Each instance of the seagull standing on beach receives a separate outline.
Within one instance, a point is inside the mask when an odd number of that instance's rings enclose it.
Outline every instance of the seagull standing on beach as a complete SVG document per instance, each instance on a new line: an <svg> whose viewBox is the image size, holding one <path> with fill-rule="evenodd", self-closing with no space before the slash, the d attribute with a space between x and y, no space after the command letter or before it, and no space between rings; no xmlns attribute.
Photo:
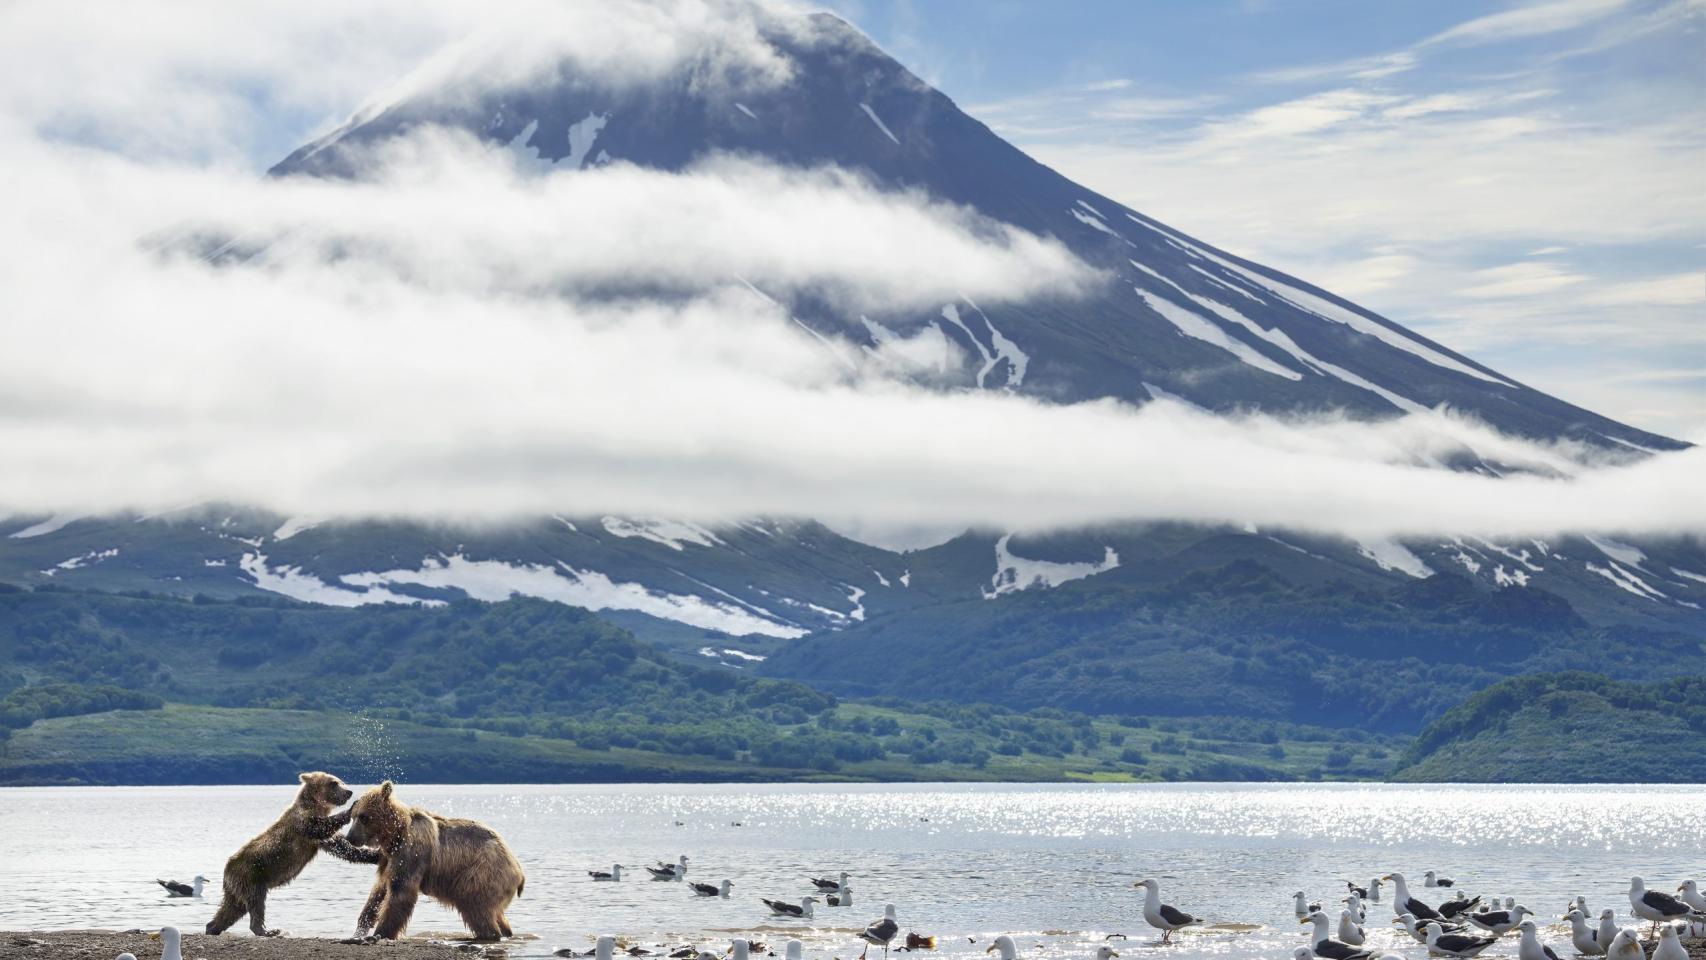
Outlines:
<svg viewBox="0 0 1706 960"><path fill-rule="evenodd" d="M986 954L993 952L999 952L999 960L1017 960L1017 952L1016 945L1011 936L1001 935L996 938L990 947L986 948Z"/></svg>
<svg viewBox="0 0 1706 960"><path fill-rule="evenodd" d="M750 954L750 946L748 941L743 938L736 938L731 941L731 947L729 960L749 960Z"/></svg>
<svg viewBox="0 0 1706 960"><path fill-rule="evenodd" d="M898 932L898 924L895 904L885 904L884 915L881 919L871 922L859 936L867 945L860 955L862 960L868 951L868 945L879 945L883 947L885 956L888 952L890 943Z"/></svg>
<svg viewBox="0 0 1706 960"><path fill-rule="evenodd" d="M1144 879L1133 885L1146 890L1143 912L1146 920L1150 925L1163 931L1162 942L1168 942L1172 931L1185 927L1204 924L1203 920L1183 912L1172 906L1160 903L1158 882L1153 879Z"/></svg>
<svg viewBox="0 0 1706 960"><path fill-rule="evenodd" d="M1441 904L1437 909L1443 919L1454 920L1464 915L1466 911L1472 910L1481 900L1480 896L1470 899L1465 899L1461 893L1454 899Z"/></svg>
<svg viewBox="0 0 1706 960"><path fill-rule="evenodd" d="M159 931L159 937L162 942L162 951L161 960L183 960L181 949L181 937L180 932L176 927L166 926Z"/></svg>
<svg viewBox="0 0 1706 960"><path fill-rule="evenodd" d="M1706 896L1702 895L1696 880L1687 880L1677 888L1682 900L1695 910L1706 914Z"/></svg>
<svg viewBox="0 0 1706 960"><path fill-rule="evenodd" d="M1660 930L1660 938L1652 953L1652 960L1688 960L1688 952L1680 942L1678 929L1680 925L1674 924L1665 924Z"/></svg>
<svg viewBox="0 0 1706 960"><path fill-rule="evenodd" d="M1563 917L1571 923L1572 930L1571 934L1572 944L1579 954L1590 956L1605 955L1607 944L1600 940L1596 931L1588 926L1584 912L1578 908L1573 908Z"/></svg>
<svg viewBox="0 0 1706 960"><path fill-rule="evenodd" d="M1628 929L1618 931L1610 944L1607 955L1609 960L1646 960L1644 952L1634 932Z"/></svg>
<svg viewBox="0 0 1706 960"><path fill-rule="evenodd" d="M1668 894L1658 891L1647 890L1641 877L1632 877L1629 895L1632 911L1638 917L1652 921L1653 925L1652 933L1656 934L1658 923L1686 919L1693 911L1688 904Z"/></svg>

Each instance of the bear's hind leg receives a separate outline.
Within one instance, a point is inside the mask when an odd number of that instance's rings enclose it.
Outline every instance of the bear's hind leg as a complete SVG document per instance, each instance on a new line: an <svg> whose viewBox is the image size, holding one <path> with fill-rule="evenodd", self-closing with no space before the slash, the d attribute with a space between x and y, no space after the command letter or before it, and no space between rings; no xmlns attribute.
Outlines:
<svg viewBox="0 0 1706 960"><path fill-rule="evenodd" d="M206 935L219 935L244 916L248 909L234 892L227 890L223 895L220 905L215 915L206 925L205 930Z"/></svg>
<svg viewBox="0 0 1706 960"><path fill-rule="evenodd" d="M248 907L251 932L258 937L275 937L280 935L281 931L276 929L267 929L265 925L266 891L264 887L252 894Z"/></svg>
<svg viewBox="0 0 1706 960"><path fill-rule="evenodd" d="M458 908L458 912L462 915L465 924L477 941L493 941L501 939L508 934L502 922L501 909L487 904L469 904Z"/></svg>

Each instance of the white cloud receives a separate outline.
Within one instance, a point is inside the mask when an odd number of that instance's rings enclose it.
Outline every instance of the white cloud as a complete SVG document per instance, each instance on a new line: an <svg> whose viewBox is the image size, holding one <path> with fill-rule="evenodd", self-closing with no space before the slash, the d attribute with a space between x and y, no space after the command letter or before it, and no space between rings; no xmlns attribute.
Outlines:
<svg viewBox="0 0 1706 960"><path fill-rule="evenodd" d="M1575 29L1606 18L1623 11L1629 6L1629 0L1546 0L1542 2L1524 4L1505 11L1476 18L1456 25L1427 39L1423 45L1446 44L1481 44L1536 36Z"/></svg>

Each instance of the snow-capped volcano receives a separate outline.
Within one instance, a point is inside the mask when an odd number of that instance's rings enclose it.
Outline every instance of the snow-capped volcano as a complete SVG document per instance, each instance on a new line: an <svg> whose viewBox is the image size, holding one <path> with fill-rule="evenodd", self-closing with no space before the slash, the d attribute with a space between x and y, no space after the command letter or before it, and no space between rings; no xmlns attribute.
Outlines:
<svg viewBox="0 0 1706 960"><path fill-rule="evenodd" d="M879 186L974 210L980 222L1052 240L1089 268L1087 288L987 303L959 295L923 306L854 312L836 298L749 282L813 333L876 351L893 341L937 337L945 347L933 379L946 390L1006 391L1044 401L1184 402L1214 412L1345 413L1370 420L1446 406L1515 436L1641 455L1682 445L1554 399L1307 282L1247 261L1089 190L1029 158L836 18L820 14L765 35L786 70L755 79L688 61L645 82L600 77L566 65L511 82L426 86L363 111L347 125L291 154L269 172L275 177L361 178L375 150L430 128L451 129L540 172L578 171L615 163L675 172L727 155L787 168L838 168ZM0 518L0 581L223 595L265 593L336 605L538 596L599 611L662 644L746 669L795 640L883 628L908 644L931 639L929 619L910 629L905 618L953 604L1025 604L1034 612L1041 595L1075 606L1062 631L1104 621L1094 590L1162 589L1197 572L1257 563L1299 590L1401 589L1445 572L1483 592L1526 591L1561 630L1583 622L1706 634L1706 553L1697 541L1634 544L1615 539L1495 540L1458 535L1411 539L1305 537L1263 528L1119 525L1046 537L975 531L922 551L900 552L860 543L807 519L707 523L614 514L564 503L562 515L482 528L420 522L315 522L242 507L202 506L171 516ZM1437 467L1501 472L1498 458L1471 453Z"/></svg>
<svg viewBox="0 0 1706 960"><path fill-rule="evenodd" d="M787 304L804 325L876 347L886 339L934 327L967 358L953 376L963 385L1068 401L1112 397L1139 404L1168 395L1211 410L1259 409L1277 413L1336 409L1374 418L1447 405L1515 435L1662 450L1679 446L1673 441L1621 424L1535 391L1344 299L1184 234L1067 179L1023 154L837 18L822 13L766 37L790 68L785 81L709 82L696 61L647 84L603 82L566 66L511 86L433 89L367 111L338 131L295 152L273 168L272 175L355 176L386 141L430 127L453 128L511 150L543 170L577 170L616 161L673 172L722 153L796 167L832 166L861 174L887 189L922 191L934 199L968 207L990 220L1060 242L1100 274L1092 294L981 305L963 297L899 315L846 315L808 296ZM1238 238L1215 238L1235 249Z"/></svg>

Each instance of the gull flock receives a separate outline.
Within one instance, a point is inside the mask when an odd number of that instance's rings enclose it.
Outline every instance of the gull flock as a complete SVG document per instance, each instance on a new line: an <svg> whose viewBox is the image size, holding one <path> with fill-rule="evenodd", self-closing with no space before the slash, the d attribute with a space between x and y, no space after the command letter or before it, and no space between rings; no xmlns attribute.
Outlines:
<svg viewBox="0 0 1706 960"><path fill-rule="evenodd" d="M1431 904L1415 894L1403 873L1391 872L1360 886L1347 880L1337 921L1301 891L1292 894L1295 916L1307 928L1307 944L1292 951L1292 960L1407 960L1414 955L1372 947L1367 927L1369 906L1380 906L1385 886L1390 885L1391 924L1400 927L1431 958L1475 959L1503 943L1515 941L1515 960L1563 960L1558 950L1611 960L1690 960L1680 938L1706 936L1706 900L1694 879L1676 886L1676 895L1647 888L1641 876L1630 879L1626 917L1649 925L1645 944L1639 928L1619 926L1617 908L1603 907L1594 921L1585 898L1577 896L1558 919L1569 923L1568 946L1545 943L1535 912L1512 897L1467 896L1454 881L1430 870L1423 873L1423 889L1453 889L1451 898ZM592 950L557 949L555 957L616 960L616 956L678 960L753 960L754 956L777 957L768 945L736 937L725 950L709 950L697 945L652 949L607 935L598 937ZM813 896L758 898L772 921L813 920L816 905L848 907L854 903L850 874L841 871L837 876L808 878L805 885ZM1213 926L1209 920L1162 901L1160 881L1148 877L1132 885L1142 892L1141 917L1162 935L1151 946L1175 945L1174 933L1188 928ZM897 905L890 903L857 934L864 960L872 947L903 952L937 949L938 937L909 932L902 938ZM733 881L687 883L688 856L644 868L653 881L683 883L693 897L730 900ZM1010 935L1000 935L984 949L998 960L1022 960L1018 942ZM180 931L169 926L160 931L163 960L182 960ZM199 896L203 877L192 885L156 880L170 896ZM623 882L623 865L586 872L594 882ZM782 944L783 960L804 960L804 945L796 938ZM1100 946L1093 960L1114 960L1121 955L1108 946ZM1130 939L1116 932L1106 939ZM136 960L126 952L115 960Z"/></svg>

